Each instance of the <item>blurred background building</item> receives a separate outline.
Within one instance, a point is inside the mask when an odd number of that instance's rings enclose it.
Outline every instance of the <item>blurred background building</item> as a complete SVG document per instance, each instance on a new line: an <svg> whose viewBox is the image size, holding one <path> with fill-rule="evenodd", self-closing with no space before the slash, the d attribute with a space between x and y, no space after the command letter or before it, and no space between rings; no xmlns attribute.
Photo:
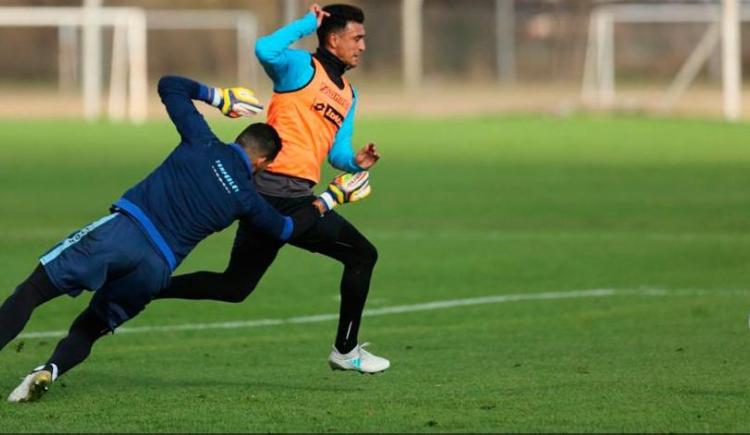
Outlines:
<svg viewBox="0 0 750 435"><path fill-rule="evenodd" d="M695 7L714 8L717 21L722 13L720 0L675 1L517 0L417 0L418 18L409 15L409 0L347 0L365 9L368 50L361 67L351 73L353 82L363 90L362 107L370 113L433 113L523 111L540 111L563 113L600 107L586 102L584 86L587 53L591 56L592 13L602 7L649 4L688 8ZM46 26L24 27L0 24L0 117L25 117L31 114L18 112L17 98L27 98L49 107L47 115L80 116L83 110L81 95L85 38L81 29ZM664 111L664 100L681 69L706 36L713 15L702 21L618 23L613 24L613 73L616 78L617 97L605 108L628 111ZM165 29L149 21L145 64L150 110L156 103L152 84L164 73L188 75L210 83L233 86L238 80L268 95L269 85L252 55L251 35L243 35L248 40L247 59L238 58L243 49L235 27ZM161 23L170 22L169 13L187 10L249 12L257 25L252 31L262 35L303 14L312 2L307 0L95 0L102 7L133 7L160 13ZM722 75L721 48L717 43L704 53L705 61L694 66L694 78L669 108L670 113L718 116L722 111ZM111 26L103 26L100 53L102 107L106 106L113 76L121 73L113 62L116 35ZM0 7L81 7L84 0L0 0ZM747 64L750 34L742 34L740 64ZM316 44L314 35L298 46L312 50ZM404 32L414 31L413 19L418 19L422 31L411 35ZM416 58L417 65L405 65Z"/></svg>

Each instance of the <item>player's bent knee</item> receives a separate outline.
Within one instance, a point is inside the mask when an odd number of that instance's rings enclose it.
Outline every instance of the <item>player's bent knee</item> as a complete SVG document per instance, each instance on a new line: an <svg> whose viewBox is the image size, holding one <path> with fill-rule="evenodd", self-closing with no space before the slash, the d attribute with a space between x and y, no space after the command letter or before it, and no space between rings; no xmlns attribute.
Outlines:
<svg viewBox="0 0 750 435"><path fill-rule="evenodd" d="M374 245L370 244L369 259L373 267L376 263L379 255L377 249Z"/></svg>
<svg viewBox="0 0 750 435"><path fill-rule="evenodd" d="M378 252L375 246L370 243L369 241L365 241L358 251L357 254L358 259L361 264L367 267L372 268L374 267L378 259Z"/></svg>
<svg viewBox="0 0 750 435"><path fill-rule="evenodd" d="M255 289L257 285L258 281L247 282L246 280L241 282L233 282L233 285L228 286L225 292L226 297L225 300L230 303L240 303L244 301Z"/></svg>

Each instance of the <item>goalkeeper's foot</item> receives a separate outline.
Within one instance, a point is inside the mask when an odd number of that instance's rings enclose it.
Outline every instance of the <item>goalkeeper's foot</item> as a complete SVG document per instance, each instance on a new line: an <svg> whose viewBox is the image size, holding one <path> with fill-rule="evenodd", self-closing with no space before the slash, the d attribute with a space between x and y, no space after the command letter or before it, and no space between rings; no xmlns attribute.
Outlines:
<svg viewBox="0 0 750 435"><path fill-rule="evenodd" d="M53 375L51 371L45 368L34 371L26 376L19 386L14 389L7 399L10 402L31 402L40 399L48 389L53 380Z"/></svg>
<svg viewBox="0 0 750 435"><path fill-rule="evenodd" d="M330 367L334 370L353 370L362 373L368 373L372 374L382 372L389 368L390 364L389 360L374 355L363 348L369 344L365 343L357 346L347 354L342 354L334 347L328 359Z"/></svg>

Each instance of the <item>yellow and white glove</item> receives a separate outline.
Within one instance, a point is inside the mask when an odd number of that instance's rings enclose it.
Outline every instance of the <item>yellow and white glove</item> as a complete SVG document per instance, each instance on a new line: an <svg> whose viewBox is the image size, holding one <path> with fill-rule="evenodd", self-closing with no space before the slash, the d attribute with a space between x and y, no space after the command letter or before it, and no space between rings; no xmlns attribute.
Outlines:
<svg viewBox="0 0 750 435"><path fill-rule="evenodd" d="M358 201L368 196L371 192L371 188L369 184L369 171L361 171L354 173L344 173L337 176L329 183L328 188L319 197L329 211L338 205Z"/></svg>
<svg viewBox="0 0 750 435"><path fill-rule="evenodd" d="M211 104L219 108L223 115L232 118L237 118L243 116L248 117L256 115L262 112L263 106L251 90L243 87L223 88L215 88L213 94L213 100Z"/></svg>

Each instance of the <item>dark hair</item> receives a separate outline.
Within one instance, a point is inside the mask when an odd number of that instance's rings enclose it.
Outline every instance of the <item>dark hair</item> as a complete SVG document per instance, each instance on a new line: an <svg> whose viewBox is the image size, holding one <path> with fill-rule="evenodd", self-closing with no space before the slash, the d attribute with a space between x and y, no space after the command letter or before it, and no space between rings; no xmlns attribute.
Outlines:
<svg viewBox="0 0 750 435"><path fill-rule="evenodd" d="M237 137L236 142L244 149L258 157L266 157L269 161L273 161L276 157L282 146L281 139L275 128L268 124L264 123L254 123L245 128Z"/></svg>
<svg viewBox="0 0 750 435"><path fill-rule="evenodd" d="M325 47L326 40L329 34L343 30L349 22L354 22L364 24L364 12L359 8L355 6L343 4L334 4L323 7L323 11L328 12L330 15L324 18L320 26L317 30L318 41L321 47Z"/></svg>

